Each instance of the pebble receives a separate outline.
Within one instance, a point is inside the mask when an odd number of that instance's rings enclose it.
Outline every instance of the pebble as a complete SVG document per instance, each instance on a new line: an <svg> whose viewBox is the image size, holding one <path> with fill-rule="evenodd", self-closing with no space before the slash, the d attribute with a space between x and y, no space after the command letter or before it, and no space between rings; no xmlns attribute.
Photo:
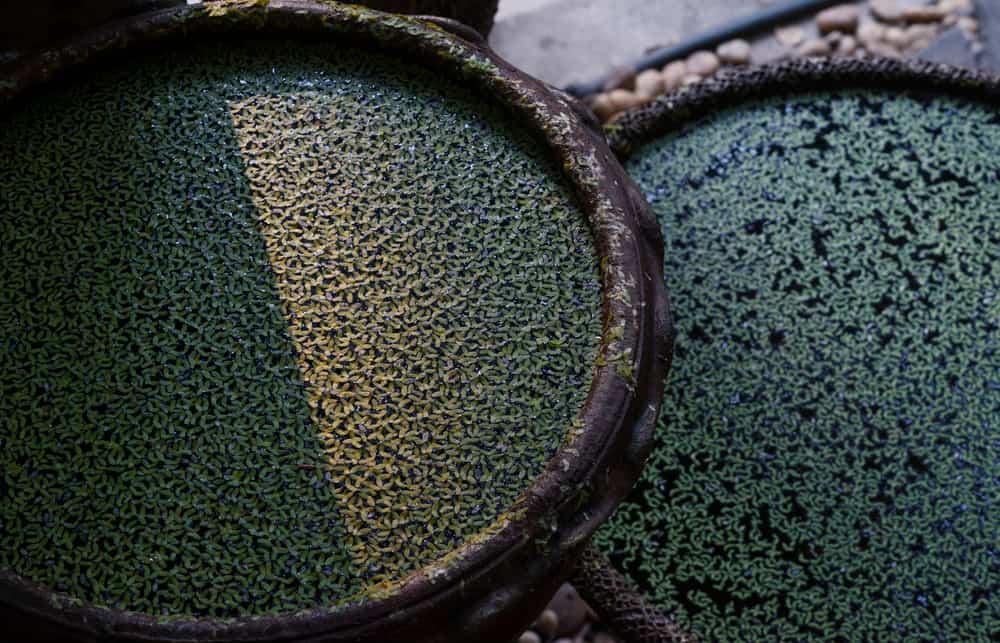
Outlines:
<svg viewBox="0 0 1000 643"><path fill-rule="evenodd" d="M885 36L886 28L878 23L872 22L864 22L859 27L857 31L857 36L860 42L867 47L871 45L880 43Z"/></svg>
<svg viewBox="0 0 1000 643"><path fill-rule="evenodd" d="M836 51L838 55L845 56L850 56L857 52L858 47L858 43L856 38L852 36L845 36L839 41Z"/></svg>
<svg viewBox="0 0 1000 643"><path fill-rule="evenodd" d="M666 86L663 75L660 71L653 69L649 69L641 72L637 75L635 83L635 92L639 95L648 98L652 98L658 96L666 91Z"/></svg>
<svg viewBox="0 0 1000 643"><path fill-rule="evenodd" d="M902 10L902 17L905 21L913 23L919 23L936 22L940 21L946 16L948 12L940 7L935 5L918 5L906 7Z"/></svg>
<svg viewBox="0 0 1000 643"><path fill-rule="evenodd" d="M978 33L979 29L979 22L975 18L968 16L963 16L957 20L957 25L964 33L970 37Z"/></svg>
<svg viewBox="0 0 1000 643"><path fill-rule="evenodd" d="M716 53L721 60L726 63L732 65L744 65L749 63L751 59L752 49L750 43L742 39L735 39L722 44L717 48Z"/></svg>
<svg viewBox="0 0 1000 643"><path fill-rule="evenodd" d="M620 89L631 91L635 90L636 74L634 68L627 66L620 66L614 68L609 74L603 87L604 92Z"/></svg>
<svg viewBox="0 0 1000 643"><path fill-rule="evenodd" d="M682 61L673 61L665 66L662 71L663 76L666 88L666 91L672 91L682 86L684 78L687 74L687 69L686 64Z"/></svg>
<svg viewBox="0 0 1000 643"><path fill-rule="evenodd" d="M873 15L880 20L884 22L888 22L892 23L901 21L902 17L902 13L897 5L896 0L872 0L870 8Z"/></svg>
<svg viewBox="0 0 1000 643"><path fill-rule="evenodd" d="M558 626L555 633L556 636L571 636L577 633L588 620L596 620L590 609L570 583L563 583L547 607L558 615Z"/></svg>
<svg viewBox="0 0 1000 643"><path fill-rule="evenodd" d="M714 53L707 51L699 51L692 54L686 61L687 69L689 73L707 77L716 73L721 65L719 59Z"/></svg>
<svg viewBox="0 0 1000 643"><path fill-rule="evenodd" d="M611 100L609 95L604 92L593 97L590 102L590 107L600 121L606 121L616 110L614 104Z"/></svg>
<svg viewBox="0 0 1000 643"><path fill-rule="evenodd" d="M822 39L814 39L806 42L796 49L796 55L800 57L810 57L825 56L831 54L831 47L829 43Z"/></svg>
<svg viewBox="0 0 1000 643"><path fill-rule="evenodd" d="M683 87L694 85L701 82L703 79L700 75L696 74L687 74L684 78L682 84Z"/></svg>
<svg viewBox="0 0 1000 643"><path fill-rule="evenodd" d="M608 92L608 97L615 112L628 110L641 105L646 102L644 98L630 91L623 89L616 89Z"/></svg>
<svg viewBox="0 0 1000 643"><path fill-rule="evenodd" d="M536 633L532 631L526 631L518 639L517 643L542 643L541 637Z"/></svg>
<svg viewBox="0 0 1000 643"><path fill-rule="evenodd" d="M907 32L911 39L926 38L934 38L938 33L938 26L931 24L919 24L908 27Z"/></svg>
<svg viewBox="0 0 1000 643"><path fill-rule="evenodd" d="M920 43L930 43L938 36L938 29L936 25L928 24L911 25L906 31L909 46L915 48L920 47Z"/></svg>
<svg viewBox="0 0 1000 643"><path fill-rule="evenodd" d="M852 33L856 30L859 20L859 10L855 5L845 4L827 9L819 13L816 17L816 25L823 34L833 31L838 31Z"/></svg>
<svg viewBox="0 0 1000 643"><path fill-rule="evenodd" d="M938 7L942 10L949 13L954 13L970 11L973 9L972 0L939 0Z"/></svg>
<svg viewBox="0 0 1000 643"><path fill-rule="evenodd" d="M884 38L885 42L894 47L901 50L907 48L911 42L907 32L899 27L890 27L885 31Z"/></svg>
<svg viewBox="0 0 1000 643"><path fill-rule="evenodd" d="M805 37L805 31L800 27L796 26L776 28L774 34L779 43L786 47L793 47L801 43Z"/></svg>
<svg viewBox="0 0 1000 643"><path fill-rule="evenodd" d="M547 639L556 633L559 623L559 617L555 611L547 608L542 613L535 622L531 628L535 630L545 638Z"/></svg>
<svg viewBox="0 0 1000 643"><path fill-rule="evenodd" d="M865 45L866 49L872 54L890 58L901 58L901 54L898 50L891 46L881 42L872 42Z"/></svg>
<svg viewBox="0 0 1000 643"><path fill-rule="evenodd" d="M841 31L834 31L827 34L824 38L828 43L832 45L836 45L844 35Z"/></svg>

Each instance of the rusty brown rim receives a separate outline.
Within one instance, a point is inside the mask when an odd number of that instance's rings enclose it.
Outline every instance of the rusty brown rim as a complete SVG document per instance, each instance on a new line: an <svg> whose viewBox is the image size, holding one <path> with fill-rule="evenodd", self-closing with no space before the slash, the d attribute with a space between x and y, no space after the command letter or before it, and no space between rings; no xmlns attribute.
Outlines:
<svg viewBox="0 0 1000 643"><path fill-rule="evenodd" d="M593 122L587 124L571 101L509 65L490 51L483 40L450 21L405 18L350 6L322 5L294 0L236 0L229 2L174 8L130 18L81 36L65 48L20 59L0 77L0 103L16 105L38 87L138 48L225 36L293 34L297 37L336 38L406 54L471 86L487 100L498 102L531 130L540 134L563 167L581 207L588 215L602 261L603 327L600 356L577 430L571 432L546 469L497 524L449 556L402 580L378 596L336 607L319 607L303 612L225 620L177 619L163 622L150 615L79 605L9 572L0 572L0 614L18 630L61 640L176 641L225 640L254 641L442 641L477 635L487 642L515 636L554 591L593 532L634 483L649 451L670 354L671 325L662 275L662 240L648 207L613 156Z"/></svg>
<svg viewBox="0 0 1000 643"><path fill-rule="evenodd" d="M623 163L644 145L723 109L767 97L858 88L929 93L938 92L1000 106L1000 76L982 71L922 61L872 57L856 59L804 59L738 70L661 97L645 106L631 110L605 128L609 144ZM693 635L680 629L650 602L596 550L586 554L574 577L582 593L604 620L632 643L660 643L664 641L694 641Z"/></svg>

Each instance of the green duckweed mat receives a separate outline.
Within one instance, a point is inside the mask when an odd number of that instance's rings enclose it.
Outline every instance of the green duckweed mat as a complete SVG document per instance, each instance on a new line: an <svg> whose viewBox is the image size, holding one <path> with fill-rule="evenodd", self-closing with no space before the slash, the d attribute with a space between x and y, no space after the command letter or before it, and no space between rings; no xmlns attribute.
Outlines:
<svg viewBox="0 0 1000 643"><path fill-rule="evenodd" d="M762 100L722 111L641 148L626 165L656 212L666 239L666 271L678 332L675 356L653 455L637 489L597 536L597 544L654 602L702 641L974 641L1000 636L1000 356L1000 113L983 105L940 97L844 92Z"/></svg>
<svg viewBox="0 0 1000 643"><path fill-rule="evenodd" d="M0 565L78 601L162 615L227 617L280 612L355 600L439 559L496 523L540 473L583 407L601 334L601 288L591 229L545 146L486 101L435 73L388 56L335 45L261 41L136 56L43 93L0 117Z"/></svg>

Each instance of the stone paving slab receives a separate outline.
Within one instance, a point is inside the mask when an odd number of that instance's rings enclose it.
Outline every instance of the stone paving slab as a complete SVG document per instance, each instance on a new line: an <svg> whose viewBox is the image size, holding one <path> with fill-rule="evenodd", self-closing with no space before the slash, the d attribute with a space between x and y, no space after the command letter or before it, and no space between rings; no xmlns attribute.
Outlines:
<svg viewBox="0 0 1000 643"><path fill-rule="evenodd" d="M1000 73L1000 0L976 0L976 7L977 15L980 21L980 35L984 48L978 56L976 64L995 72Z"/></svg>
<svg viewBox="0 0 1000 643"><path fill-rule="evenodd" d="M919 53L919 58L929 61L967 67L979 67L979 57L971 50L968 40L961 30L956 27L952 27L944 32L931 46Z"/></svg>
<svg viewBox="0 0 1000 643"><path fill-rule="evenodd" d="M574 0L501 0L498 20L490 39L492 45L501 55L528 72L558 86L562 86L603 76L614 67L632 63L649 50L677 43L690 36L776 4L778 0ZM1000 0L976 0L984 49L978 52L970 51L968 41L959 30L946 30L932 46L919 54L921 58L958 65L989 68L1000 72ZM760 34L754 43L754 62L766 62L787 54L770 34ZM795 22L804 27L809 37L815 30L808 18ZM897 5L922 4L924 0L897 0Z"/></svg>
<svg viewBox="0 0 1000 643"><path fill-rule="evenodd" d="M514 16L538 10L546 6L558 2L558 0L503 0L499 3L496 18L497 21L505 20Z"/></svg>
<svg viewBox="0 0 1000 643"><path fill-rule="evenodd" d="M524 11L505 7L506 0L501 0L499 18L490 38L491 45L506 59L537 77L558 86L589 80L605 73L614 66L631 63L648 50L677 43L683 38L776 4L779 0L607 0L561 0L536 3L537 9ZM533 0L514 0L515 5Z"/></svg>

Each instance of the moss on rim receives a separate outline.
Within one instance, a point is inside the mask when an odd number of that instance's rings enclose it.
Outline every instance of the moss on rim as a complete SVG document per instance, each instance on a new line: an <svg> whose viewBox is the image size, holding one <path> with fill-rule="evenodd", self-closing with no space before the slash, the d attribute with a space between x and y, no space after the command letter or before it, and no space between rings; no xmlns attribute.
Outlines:
<svg viewBox="0 0 1000 643"><path fill-rule="evenodd" d="M771 99L728 109L637 149L627 166L656 212L667 243L665 269L678 329L672 376L653 455L634 494L595 537L599 545L656 603L702 640L821 640L986 639L1000 627L992 601L1000 574L996 483L1000 449L995 433L1000 401L997 379L1000 314L1000 225L994 211L1000 192L1000 120L995 109L965 100L872 92L841 92Z"/></svg>
<svg viewBox="0 0 1000 643"><path fill-rule="evenodd" d="M433 562L496 521L542 470L580 411L591 380L601 331L600 279L590 229L551 159L510 119L453 84L392 58L341 46L263 41L152 55L50 91L4 117L0 165L12 188L3 192L0 314L3 399L0 566L96 605L161 614L227 617L304 609L353 599Z"/></svg>

